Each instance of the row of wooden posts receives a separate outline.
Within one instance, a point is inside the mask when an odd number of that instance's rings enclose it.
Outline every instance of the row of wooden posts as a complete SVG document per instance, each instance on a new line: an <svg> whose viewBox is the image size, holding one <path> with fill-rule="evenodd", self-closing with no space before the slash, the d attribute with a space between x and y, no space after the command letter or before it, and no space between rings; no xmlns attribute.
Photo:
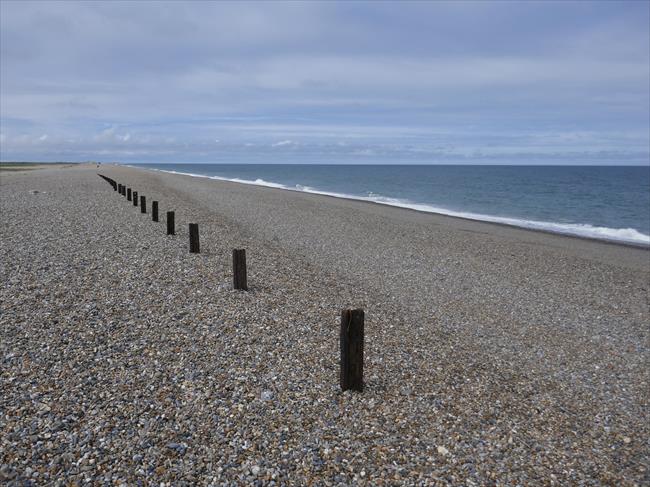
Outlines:
<svg viewBox="0 0 650 487"><path fill-rule="evenodd" d="M344 309L341 314L340 333L340 385L342 390L350 390L363 391L364 325L364 311L360 309ZM233 287L237 290L248 290L247 282L246 259L245 249L233 249ZM111 185L113 189L133 203L137 207L139 203L141 213L146 214L146 197L106 176L97 174ZM189 223L189 248L191 253L200 253L198 223ZM167 235L175 235L175 211L167 211ZM158 201L152 201L151 213L153 222L158 222Z"/></svg>
<svg viewBox="0 0 650 487"><path fill-rule="evenodd" d="M233 249L233 273L234 277L233 281L234 289L248 291L247 281L246 260L245 249ZM147 205L146 196L139 195L137 191L118 183L112 179L100 174L98 175L107 181L120 195L126 196L126 199L133 202L133 206L140 206L141 213L147 214ZM197 223L189 223L189 249L190 253L200 253L199 229ZM167 211L167 235L175 235L175 211ZM153 201L151 209L152 221L159 222L159 205L158 201Z"/></svg>

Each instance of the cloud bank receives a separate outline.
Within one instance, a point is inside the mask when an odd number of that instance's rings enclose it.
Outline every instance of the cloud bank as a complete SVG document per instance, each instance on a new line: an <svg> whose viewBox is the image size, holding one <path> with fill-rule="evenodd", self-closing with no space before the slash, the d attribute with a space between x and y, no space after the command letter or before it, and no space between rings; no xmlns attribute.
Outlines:
<svg viewBox="0 0 650 487"><path fill-rule="evenodd" d="M647 2L412 2L386 3L348 2L6 2L0 2L0 157L4 160L116 160L132 162L254 162L571 163L650 163L650 58Z"/></svg>

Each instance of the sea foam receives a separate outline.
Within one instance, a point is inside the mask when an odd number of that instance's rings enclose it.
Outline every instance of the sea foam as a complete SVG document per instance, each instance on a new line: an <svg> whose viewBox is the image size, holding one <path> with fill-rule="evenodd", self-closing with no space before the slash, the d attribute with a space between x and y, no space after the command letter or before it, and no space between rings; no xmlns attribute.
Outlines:
<svg viewBox="0 0 650 487"><path fill-rule="evenodd" d="M612 228L592 225L587 223L564 223L530 220L459 211L449 209L371 193L366 196L339 193L320 190L312 187L300 185L290 186L261 179L249 180L238 178L231 178L151 168L151 170L169 173L238 183L328 196L332 197L364 201L385 205L473 220L496 223L517 227L582 237L645 245L650 246L650 235L646 235L633 228Z"/></svg>

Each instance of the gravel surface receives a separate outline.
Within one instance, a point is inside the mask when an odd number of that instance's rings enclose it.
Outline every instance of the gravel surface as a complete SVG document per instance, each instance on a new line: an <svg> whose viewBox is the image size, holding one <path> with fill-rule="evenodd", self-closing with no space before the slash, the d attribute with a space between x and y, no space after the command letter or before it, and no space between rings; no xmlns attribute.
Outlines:
<svg viewBox="0 0 650 487"><path fill-rule="evenodd" d="M0 483L12 485L126 484L213 485L650 485L649 343L650 333L650 253L646 250L472 222L363 203L103 164L99 172L146 195L149 213L143 214L97 175L95 165L0 174L0 385ZM340 309L359 306L366 310L366 390L362 393L340 392L338 384L338 330ZM232 291L231 249L247 248L249 292ZM199 223L202 253L189 254L188 225ZM165 211L176 210L177 236L165 236ZM151 222L150 206L153 200L160 201L160 223Z"/></svg>

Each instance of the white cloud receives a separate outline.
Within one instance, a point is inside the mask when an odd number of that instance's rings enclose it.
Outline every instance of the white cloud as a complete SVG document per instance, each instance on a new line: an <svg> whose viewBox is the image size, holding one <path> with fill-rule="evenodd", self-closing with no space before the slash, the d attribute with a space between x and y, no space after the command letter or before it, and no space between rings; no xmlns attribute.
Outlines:
<svg viewBox="0 0 650 487"><path fill-rule="evenodd" d="M252 76L256 86L267 89L316 91L332 89L345 93L345 89L358 89L364 92L374 92L378 89L393 93L411 89L428 89L443 88L484 90L491 86L509 87L514 86L547 83L569 84L587 89L606 86L616 82L641 81L650 78L650 67L643 61L624 61L555 57L479 57L412 59L401 57L317 56L300 56L274 59L262 62L253 69ZM313 89L309 84L318 80ZM243 83L245 79L238 79L236 83Z"/></svg>
<svg viewBox="0 0 650 487"><path fill-rule="evenodd" d="M103 142L113 140L113 139L115 135L115 127L110 127L106 129L105 129L98 134L97 134L93 137L95 141L99 142Z"/></svg>
<svg viewBox="0 0 650 487"><path fill-rule="evenodd" d="M285 153L316 151L383 154L387 145L405 152L430 154L430 146L491 147L508 153L543 146L544 150L648 150L649 79L647 4L556 3L444 2L353 4L334 2L231 3L227 2L165 2L154 7L146 2L1 2L0 106L3 149L32 146L39 150L112 151L116 154L175 153L182 159L189 149L212 154L235 150L262 151L264 147L285 147ZM332 139L350 141L350 147L333 145Z"/></svg>

